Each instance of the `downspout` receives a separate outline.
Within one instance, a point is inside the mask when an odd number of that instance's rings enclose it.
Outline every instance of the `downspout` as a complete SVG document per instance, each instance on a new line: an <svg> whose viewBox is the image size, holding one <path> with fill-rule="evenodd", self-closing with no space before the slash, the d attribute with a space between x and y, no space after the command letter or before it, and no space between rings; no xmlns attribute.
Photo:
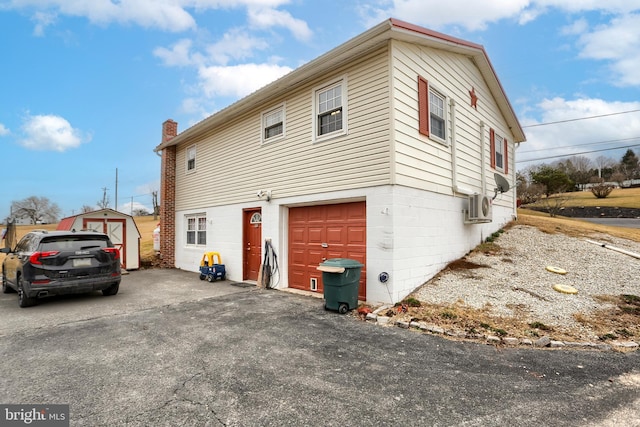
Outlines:
<svg viewBox="0 0 640 427"><path fill-rule="evenodd" d="M486 191L486 164L485 141L485 123L482 121L480 121L480 141L481 163L481 195L485 195Z"/></svg>
<svg viewBox="0 0 640 427"><path fill-rule="evenodd" d="M511 170L512 177L513 197L513 213L512 217L515 221L518 217L517 207L517 199L518 197L517 192L516 169L516 145L514 142L513 147L513 160L510 164L512 165ZM520 143L517 143L519 148Z"/></svg>
<svg viewBox="0 0 640 427"><path fill-rule="evenodd" d="M451 147L451 162L452 184L452 189L454 194L470 195L474 193L470 190L465 188L458 187L457 176L457 151L456 142L457 136L456 132L457 128L456 121L456 103L454 99L450 99L450 104L451 135L450 149Z"/></svg>

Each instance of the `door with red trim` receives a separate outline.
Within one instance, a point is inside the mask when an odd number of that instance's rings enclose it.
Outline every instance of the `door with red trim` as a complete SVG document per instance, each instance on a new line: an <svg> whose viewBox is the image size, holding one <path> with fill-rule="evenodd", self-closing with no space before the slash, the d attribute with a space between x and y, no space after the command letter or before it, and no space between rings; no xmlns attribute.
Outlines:
<svg viewBox="0 0 640 427"><path fill-rule="evenodd" d="M121 262L122 267L126 268L126 219L110 218L83 218L83 228L107 234L114 245L120 252Z"/></svg>

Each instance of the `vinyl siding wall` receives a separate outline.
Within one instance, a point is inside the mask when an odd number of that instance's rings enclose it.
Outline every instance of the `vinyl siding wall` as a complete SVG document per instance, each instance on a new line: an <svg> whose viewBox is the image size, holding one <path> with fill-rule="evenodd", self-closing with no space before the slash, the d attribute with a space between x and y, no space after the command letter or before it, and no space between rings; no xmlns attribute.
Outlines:
<svg viewBox="0 0 640 427"><path fill-rule="evenodd" d="M332 73L277 98L256 105L255 109L231 122L210 131L196 140L182 142L177 151L176 194L176 210L180 211L252 201L257 201L256 192L260 190L271 190L273 199L380 185L390 183L390 102L388 49L386 45L365 57L353 60L347 68L336 69ZM348 135L313 143L313 115L314 89L341 79L345 79L347 93ZM261 140L262 113L284 103L285 107L285 138L264 144ZM186 172L186 150L195 143L197 151L195 171Z"/></svg>
<svg viewBox="0 0 640 427"><path fill-rule="evenodd" d="M480 72L471 58L458 54L397 41L393 41L391 50L395 128L396 150L396 182L402 185L449 195L453 193L452 156L452 135L455 135L455 152L457 167L456 179L458 187L479 193L492 194L495 187L493 175L494 171L490 166L489 129L493 129L509 141L508 180L513 183L514 153L513 135L508 131L508 127ZM418 75L426 79L429 85L447 97L446 128L446 145L418 133ZM494 202L506 207L514 206L514 190L500 195ZM477 110L472 107L469 92L473 87L478 98ZM484 149L484 165L487 185L482 189L482 153ZM455 114L455 129L452 128L452 110Z"/></svg>

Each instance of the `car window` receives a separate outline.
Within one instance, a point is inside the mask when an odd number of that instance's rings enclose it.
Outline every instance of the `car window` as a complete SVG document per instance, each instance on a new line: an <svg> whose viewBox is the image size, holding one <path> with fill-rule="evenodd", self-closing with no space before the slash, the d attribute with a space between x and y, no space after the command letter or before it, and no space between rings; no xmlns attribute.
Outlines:
<svg viewBox="0 0 640 427"><path fill-rule="evenodd" d="M32 252L33 250L32 246L34 242L34 235L32 234L27 234L20 240L16 246L15 252Z"/></svg>
<svg viewBox="0 0 640 427"><path fill-rule="evenodd" d="M58 237L46 239L43 239L40 245L40 251L77 251L108 247L113 245L106 239L102 239L91 236L85 238L78 236L66 236L62 237Z"/></svg>

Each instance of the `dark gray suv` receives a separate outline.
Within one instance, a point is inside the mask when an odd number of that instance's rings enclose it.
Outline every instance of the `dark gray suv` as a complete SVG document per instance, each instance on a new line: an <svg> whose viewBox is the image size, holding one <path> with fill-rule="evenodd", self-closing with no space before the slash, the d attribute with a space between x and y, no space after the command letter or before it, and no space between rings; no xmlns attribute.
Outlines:
<svg viewBox="0 0 640 427"><path fill-rule="evenodd" d="M39 298L57 295L83 293L100 290L106 296L117 294L121 278L120 253L106 234L92 231L33 231L26 234L18 243L14 249L4 248L0 251L7 254L2 266L2 289L5 294L14 291L18 293L20 307L27 307L37 304Z"/></svg>

